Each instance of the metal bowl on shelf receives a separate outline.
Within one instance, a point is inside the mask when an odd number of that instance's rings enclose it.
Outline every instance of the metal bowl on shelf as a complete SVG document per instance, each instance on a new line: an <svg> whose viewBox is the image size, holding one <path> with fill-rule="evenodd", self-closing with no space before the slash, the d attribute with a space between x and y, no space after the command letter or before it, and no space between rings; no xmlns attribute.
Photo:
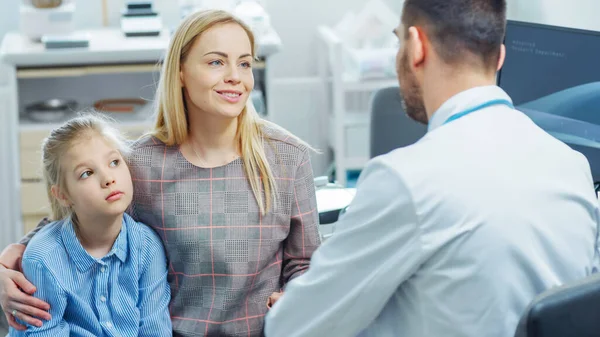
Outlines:
<svg viewBox="0 0 600 337"><path fill-rule="evenodd" d="M43 101L37 102L25 107L26 117L29 119L36 122L43 122L48 123L61 121L74 112L77 107L77 102L73 100L61 99L51 99Z"/></svg>

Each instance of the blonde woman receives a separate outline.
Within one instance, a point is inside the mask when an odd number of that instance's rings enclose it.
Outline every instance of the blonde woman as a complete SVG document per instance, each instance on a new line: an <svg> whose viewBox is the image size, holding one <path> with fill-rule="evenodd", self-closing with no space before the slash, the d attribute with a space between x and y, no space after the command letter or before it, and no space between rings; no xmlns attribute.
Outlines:
<svg viewBox="0 0 600 337"><path fill-rule="evenodd" d="M252 69L255 48L253 34L246 25L225 11L200 11L184 19L172 38L164 63L157 95L157 116L154 133L135 142L129 162L134 182L134 195L131 212L134 219L151 226L163 241L169 260L169 282L173 291L170 308L174 336L261 336L269 297L275 298L290 280L303 273L308 267L311 256L320 243L318 232L318 215L308 146L284 130L259 118L254 110L245 107L254 84ZM11 245L0 257L0 262L6 266L0 270L0 303L6 313L19 310L21 319L30 324L41 323L39 319L48 319L47 305L26 294L36 290L17 270L19 257L32 234L19 244ZM12 326L18 328L18 324L7 314Z"/></svg>

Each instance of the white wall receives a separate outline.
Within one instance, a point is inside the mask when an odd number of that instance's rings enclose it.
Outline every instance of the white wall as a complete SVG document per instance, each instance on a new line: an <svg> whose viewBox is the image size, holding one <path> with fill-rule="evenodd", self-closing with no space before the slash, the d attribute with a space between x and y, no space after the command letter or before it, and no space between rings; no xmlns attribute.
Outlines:
<svg viewBox="0 0 600 337"><path fill-rule="evenodd" d="M320 25L334 25L349 11L359 11L367 1L363 0L297 0L293 1L267 0L267 9L271 14L273 24L281 36L285 44L283 52L273 57L272 64L272 75L276 78L303 77L316 75L316 57L313 52L316 35L316 28ZM400 15L403 0L383 0Z"/></svg>
<svg viewBox="0 0 600 337"><path fill-rule="evenodd" d="M274 121L289 129L315 146L324 149L327 145L327 131L318 115L327 113L327 106L323 104L324 94L321 90L320 83L315 80L317 65L317 55L314 54L316 37L315 30L318 25L325 24L334 25L347 10L356 10L362 7L367 0L309 0L299 1L267 0L267 9L271 13L273 24L280 34L285 44L283 52L273 57L269 66L271 70L271 85L269 94L271 98L270 112ZM585 29L600 30L600 21L598 17L600 10L600 0L508 0L508 15L510 19L565 26ZM316 173L320 174L324 172L330 159L325 156L314 156L313 166ZM393 9L399 14L404 0L384 0Z"/></svg>
<svg viewBox="0 0 600 337"><path fill-rule="evenodd" d="M285 127L318 148L326 149L327 130L322 125L319 116L326 113L327 108L324 102L324 94L320 83L316 77L317 69L317 57L315 53L316 33L317 26L323 24L333 25L349 10L359 10L367 0L264 0L267 10L271 15L273 24L283 40L284 47L282 52L272 57L269 62L269 100L270 117L273 121ZM578 28L600 30L600 21L598 17L600 6L600 0L509 0L509 18L518 20L567 26ZM101 25L101 1L76 0L77 8L75 19L77 27L97 27ZM11 0L4 3L0 12L0 39L7 31L18 29L18 8L20 1ZM161 12L166 24L174 24L179 16L175 0L155 0L155 8ZM123 0L108 0L110 10L109 21L112 25L118 25L119 14L124 2ZM324 172L329 160L326 156L314 156L313 161L315 171L318 175ZM395 12L400 13L403 0L384 0Z"/></svg>
<svg viewBox="0 0 600 337"><path fill-rule="evenodd" d="M317 55L314 54L316 37L315 30L318 25L324 24L333 25L349 10L357 10L365 4L366 0L309 0L299 1L267 0L267 9L271 13L273 24L280 34L285 44L283 52L273 57L269 65L271 73L270 101L270 112L274 121L289 129L315 146L325 150L327 143L327 130L319 116L326 113L327 106L323 103L325 93L321 91L320 83L315 80L317 65ZM509 14L510 19L566 26L578 28L600 30L600 21L597 16L600 11L600 0L508 0ZM313 166L317 175L325 172L330 159L322 155L313 157ZM400 14L403 0L386 0L387 5Z"/></svg>
<svg viewBox="0 0 600 337"><path fill-rule="evenodd" d="M545 24L600 31L600 21L598 17L600 13L600 1L596 0L508 0L509 6L508 13L510 19Z"/></svg>
<svg viewBox="0 0 600 337"><path fill-rule="evenodd" d="M348 11L359 11L364 5L366 0L307 0L299 1L267 0L267 11L271 13L273 25L280 35L284 44L283 51L272 57L269 64L270 79L269 96L269 112L271 120L288 129L314 146L323 150L327 149L328 130L326 120L322 117L327 114L326 94L321 83L317 77L318 56L315 49L317 42L317 26L322 25L336 25ZM321 155L314 155L312 159L313 168L316 174L325 174L331 159L326 152ZM384 0L389 6L399 14L401 12L402 0Z"/></svg>
<svg viewBox="0 0 600 337"><path fill-rule="evenodd" d="M75 23L78 28L85 27L99 27L102 23L102 10L101 1L79 0L74 0L77 7L75 18ZM0 39L8 31L17 30L19 23L19 7L22 0L11 0L7 1L3 1L2 8L0 11ZM120 10L123 5L123 0L108 0L107 2L111 12L110 19L115 20L119 15Z"/></svg>
<svg viewBox="0 0 600 337"><path fill-rule="evenodd" d="M317 57L314 52L314 47L317 26L323 24L334 25L349 10L359 10L364 4L366 0L265 0L267 11L271 14L273 25L280 35L284 44L283 51L269 60L269 97L270 119L286 128L320 149L326 149L325 130L321 130L316 120L322 114L326 113L320 84L315 77ZM101 1L76 0L77 11L75 15L75 20L77 28L101 27ZM6 31L18 29L18 10L20 1L12 0L4 4L0 14L0 39ZM178 18L178 11L175 0L155 0L155 7L163 17L165 24L172 25L176 23ZM109 8L109 24L113 26L118 25L119 14L124 4L124 0L108 0ZM325 156L318 155L313 158L314 169L317 174L323 173L328 165L329 159ZM400 14L402 0L384 0Z"/></svg>
<svg viewBox="0 0 600 337"><path fill-rule="evenodd" d="M273 58L272 74L275 78L298 77L310 76L315 74L314 60L310 57L316 27L321 24L335 24L347 10L358 10L367 0L263 0L272 17L272 22L282 37L286 46L283 52ZM597 16L600 11L600 1L596 0L508 0L509 18L520 20L579 28L600 30L600 21ZM75 18L78 27L101 26L101 1L75 0L77 7ZM0 13L0 39L6 31L18 29L18 11L20 0L3 1ZM177 18L176 0L155 0L155 7L161 12L166 22L173 23ZM111 24L116 25L125 0L108 0L110 12L109 19ZM395 11L400 12L403 0L383 0Z"/></svg>

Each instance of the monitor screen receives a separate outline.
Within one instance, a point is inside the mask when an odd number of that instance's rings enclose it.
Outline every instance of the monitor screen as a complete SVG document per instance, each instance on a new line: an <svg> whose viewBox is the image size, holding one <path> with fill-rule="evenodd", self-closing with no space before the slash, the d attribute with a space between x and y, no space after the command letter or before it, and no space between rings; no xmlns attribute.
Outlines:
<svg viewBox="0 0 600 337"><path fill-rule="evenodd" d="M563 90L577 86L594 82L600 82L600 32L589 31L514 21L508 20L505 39L506 51L506 59L503 67L498 75L498 85L510 95L515 105L518 106Z"/></svg>
<svg viewBox="0 0 600 337"><path fill-rule="evenodd" d="M516 107L527 115L540 127L575 150L585 155L590 164L594 181L600 184L600 32L513 21L508 20L505 35L506 55L505 63L498 75L498 85L510 95Z"/></svg>

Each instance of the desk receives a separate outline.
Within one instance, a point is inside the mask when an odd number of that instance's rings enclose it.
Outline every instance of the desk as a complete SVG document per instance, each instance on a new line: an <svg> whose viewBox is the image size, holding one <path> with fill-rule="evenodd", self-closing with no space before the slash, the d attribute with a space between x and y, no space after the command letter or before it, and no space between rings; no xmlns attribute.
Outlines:
<svg viewBox="0 0 600 337"><path fill-rule="evenodd" d="M331 184L328 186L317 188L316 191L317 206L319 214L320 222L319 230L322 240L324 241L332 235L336 228L335 228L340 212L348 206L354 198L356 191L354 188L345 188L337 186Z"/></svg>
<svg viewBox="0 0 600 337"><path fill-rule="evenodd" d="M159 64L170 42L170 31L165 30L157 37L126 37L119 29L107 28L79 32L89 36L89 48L79 48L46 50L42 44L31 41L17 32L6 33L0 48L0 160L2 167L0 174L0 184L4 189L0 197L0 249L18 239L49 212L47 196L39 172L39 152L41 141L60 121L53 123L41 123L28 120L25 116L23 107L33 102L53 98L76 99L79 103L78 111L92 106L97 99L133 97L152 100L158 78ZM152 126L152 104L147 104L133 114L112 114L119 122L119 127L131 137L137 137ZM281 49L281 41L275 31L257 38L257 54L259 61L255 66L259 76L257 84L266 94L266 59Z"/></svg>

